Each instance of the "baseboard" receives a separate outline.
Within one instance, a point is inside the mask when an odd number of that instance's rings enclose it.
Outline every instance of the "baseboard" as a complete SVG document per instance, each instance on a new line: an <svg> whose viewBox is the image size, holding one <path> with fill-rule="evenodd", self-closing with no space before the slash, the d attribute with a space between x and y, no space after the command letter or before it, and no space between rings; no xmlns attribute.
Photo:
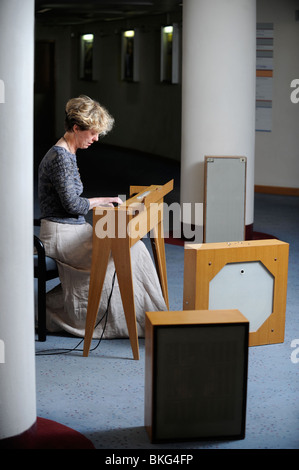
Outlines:
<svg viewBox="0 0 299 470"><path fill-rule="evenodd" d="M295 196L299 196L299 188L273 186L255 185L254 188L255 192L258 193L273 194L278 195Z"/></svg>

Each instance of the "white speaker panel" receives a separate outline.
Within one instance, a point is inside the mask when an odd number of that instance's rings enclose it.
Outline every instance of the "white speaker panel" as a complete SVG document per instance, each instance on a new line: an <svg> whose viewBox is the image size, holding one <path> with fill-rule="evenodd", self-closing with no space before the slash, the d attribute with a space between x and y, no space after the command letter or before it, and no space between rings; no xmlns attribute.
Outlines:
<svg viewBox="0 0 299 470"><path fill-rule="evenodd" d="M246 262L242 263L230 263L224 266L218 274L210 281L209 292L209 310L224 309L237 309L249 320L250 328L249 332L256 332L268 317L272 314L273 308L274 282L273 276L265 267L261 262Z"/></svg>
<svg viewBox="0 0 299 470"><path fill-rule="evenodd" d="M246 157L205 157L205 184L204 217L204 242L209 243L244 240L245 236L245 210L246 188L246 168L247 162Z"/></svg>

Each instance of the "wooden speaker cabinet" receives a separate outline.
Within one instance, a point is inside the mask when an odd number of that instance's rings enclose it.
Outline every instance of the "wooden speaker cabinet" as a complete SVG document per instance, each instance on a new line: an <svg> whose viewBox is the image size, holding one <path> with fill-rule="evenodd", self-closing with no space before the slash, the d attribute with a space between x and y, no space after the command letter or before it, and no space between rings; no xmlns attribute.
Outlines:
<svg viewBox="0 0 299 470"><path fill-rule="evenodd" d="M241 439L245 437L249 324L247 319L237 310L220 311L186 311L146 312L145 352L145 427L152 442L197 440L211 438L226 438Z"/></svg>
<svg viewBox="0 0 299 470"><path fill-rule="evenodd" d="M286 300L287 292L288 260L289 245L281 241L274 240L263 240L185 245L183 310L204 309L210 310L219 309L237 309L250 321L249 346L267 344L280 343L284 341Z"/></svg>

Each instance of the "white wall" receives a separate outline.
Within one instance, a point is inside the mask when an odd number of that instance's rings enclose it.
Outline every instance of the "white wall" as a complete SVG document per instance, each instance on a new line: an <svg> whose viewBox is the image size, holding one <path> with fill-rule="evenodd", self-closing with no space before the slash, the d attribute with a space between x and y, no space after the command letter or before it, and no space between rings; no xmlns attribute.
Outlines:
<svg viewBox="0 0 299 470"><path fill-rule="evenodd" d="M299 0L257 0L257 22L274 23L274 50L272 132L256 132L255 177L255 185L299 188L299 104L293 104L290 99L292 88L290 88L291 81L295 78L299 79L299 61L298 57L299 43L299 21L295 22L295 10L299 10Z"/></svg>

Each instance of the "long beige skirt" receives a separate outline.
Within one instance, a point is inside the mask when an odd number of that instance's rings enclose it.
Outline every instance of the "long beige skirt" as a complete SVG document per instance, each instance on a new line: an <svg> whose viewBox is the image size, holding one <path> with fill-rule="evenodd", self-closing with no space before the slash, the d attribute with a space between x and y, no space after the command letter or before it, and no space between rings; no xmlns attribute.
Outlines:
<svg viewBox="0 0 299 470"><path fill-rule="evenodd" d="M57 223L43 219L41 223L40 237L44 244L47 255L56 259L58 266L60 281L59 285L47 293L47 329L51 332L65 331L77 336L84 337L88 297L92 251L92 228L90 224L74 225ZM155 267L149 252L143 242L139 241L131 249L131 256L135 306L138 333L139 337L144 337L145 317L145 311L159 311L166 310L166 306ZM108 315L103 338L128 338L128 332L117 279L116 275L108 311ZM108 299L111 293L115 268L112 257L110 258L103 287L97 320L97 324L107 311ZM101 338L105 318L95 328L93 338Z"/></svg>

